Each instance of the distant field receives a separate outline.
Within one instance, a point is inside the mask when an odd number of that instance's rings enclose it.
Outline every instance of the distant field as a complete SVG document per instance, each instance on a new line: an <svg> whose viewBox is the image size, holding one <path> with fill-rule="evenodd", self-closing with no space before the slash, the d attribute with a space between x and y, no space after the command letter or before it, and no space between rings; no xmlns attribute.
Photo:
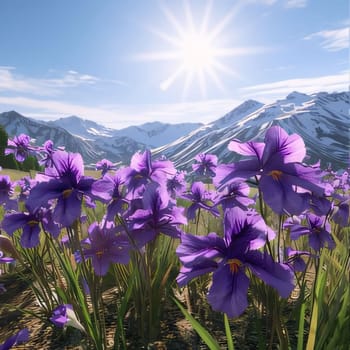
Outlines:
<svg viewBox="0 0 350 350"><path fill-rule="evenodd" d="M3 169L0 171L0 175L6 175L10 176L11 180L14 181L18 180L24 177L24 176L28 176L35 177L36 171L26 172L17 170L9 169ZM99 171L91 170L85 170L85 174L86 176L90 176L96 178L97 178L100 176L100 172Z"/></svg>
<svg viewBox="0 0 350 350"><path fill-rule="evenodd" d="M3 169L0 171L0 175L9 175L12 181L18 180L24 177L25 176L30 176L34 177L36 173L36 171L32 171L31 173L17 170L9 169Z"/></svg>

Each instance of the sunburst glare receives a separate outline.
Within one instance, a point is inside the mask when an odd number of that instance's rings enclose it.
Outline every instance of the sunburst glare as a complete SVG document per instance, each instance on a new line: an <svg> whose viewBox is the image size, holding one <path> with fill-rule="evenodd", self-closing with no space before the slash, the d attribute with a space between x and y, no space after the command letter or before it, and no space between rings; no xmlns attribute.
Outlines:
<svg viewBox="0 0 350 350"><path fill-rule="evenodd" d="M161 51L145 53L137 56L140 59L154 61L176 61L177 64L174 70L160 84L160 88L165 91L169 89L179 79L184 78L183 98L186 96L195 79L197 80L202 96L206 96L207 84L208 79L214 83L216 87L223 91L224 87L221 79L220 74L239 76L235 71L220 60L220 58L239 55L243 53L246 49L238 48L218 47L219 38L226 26L231 22L232 18L238 11L242 3L238 2L216 25L209 27L210 15L212 11L212 1L208 2L199 26L196 26L189 3L185 0L184 5L185 18L184 23L180 22L170 10L166 7L162 5L162 11L172 28L176 31L176 35L171 35L159 30L152 29L152 32L171 45L171 49Z"/></svg>

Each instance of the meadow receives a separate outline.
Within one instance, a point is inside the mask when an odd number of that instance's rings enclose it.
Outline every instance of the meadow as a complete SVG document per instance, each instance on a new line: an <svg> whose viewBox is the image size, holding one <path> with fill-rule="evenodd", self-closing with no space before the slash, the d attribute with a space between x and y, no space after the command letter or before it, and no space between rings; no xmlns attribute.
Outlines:
<svg viewBox="0 0 350 350"><path fill-rule="evenodd" d="M349 178L347 171L335 171L305 164L306 149L302 139L275 126L266 131L264 142L246 142L232 141L228 146L231 151L243 155L239 162L222 165L215 155L200 154L194 159L191 174L177 170L171 161L153 159L150 151L134 154L128 167L116 168L107 160L96 163L96 171L85 171L81 155L46 147L35 147L23 136L14 138L9 149L19 161L27 155L36 155L45 172L26 173L4 169L0 171L0 326L0 349L188 349L348 349L350 322Z"/></svg>

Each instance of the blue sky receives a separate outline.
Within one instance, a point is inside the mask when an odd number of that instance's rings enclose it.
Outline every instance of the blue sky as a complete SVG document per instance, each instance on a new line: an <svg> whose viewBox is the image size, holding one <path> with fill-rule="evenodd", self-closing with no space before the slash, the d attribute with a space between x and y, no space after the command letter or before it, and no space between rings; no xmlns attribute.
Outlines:
<svg viewBox="0 0 350 350"><path fill-rule="evenodd" d="M156 120L173 123L186 121L209 122L220 117L245 100L251 98L267 103L283 97L295 90L305 93L343 91L349 88L349 9L347 0L167 0L132 0L128 1L108 0L29 0L0 0L0 112L12 110L37 119L50 120L72 115L92 120L109 127L120 128Z"/></svg>

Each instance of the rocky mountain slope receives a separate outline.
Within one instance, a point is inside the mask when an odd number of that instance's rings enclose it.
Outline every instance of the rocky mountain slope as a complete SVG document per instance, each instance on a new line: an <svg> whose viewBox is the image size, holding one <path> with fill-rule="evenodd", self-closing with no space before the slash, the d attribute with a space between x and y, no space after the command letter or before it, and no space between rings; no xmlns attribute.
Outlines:
<svg viewBox="0 0 350 350"><path fill-rule="evenodd" d="M12 137L21 133L25 133L35 140L37 145L41 145L47 138L53 140L55 146L65 146L68 151L81 153L86 164L93 164L105 157L113 162L128 164L132 155L136 152L148 148L155 148L151 151L155 157L165 156L174 161L177 168L190 170L193 159L198 153L212 153L217 155L221 162L231 162L237 160L239 156L228 150L227 146L232 139L238 139L244 141L255 139L262 139L265 132L271 125L279 125L291 133L298 133L304 140L306 145L310 163L321 160L323 167L331 163L333 168L338 169L348 168L349 162L349 118L350 92L334 93L328 93L322 92L310 95L293 92L285 98L266 105L253 100L246 101L222 117L206 125L192 123L174 124L167 124L158 122L148 123L119 130L107 128L94 122L75 117L62 118L52 122L45 122L27 118L14 111L0 113L0 125L4 126L8 134Z"/></svg>
<svg viewBox="0 0 350 350"><path fill-rule="evenodd" d="M153 154L157 157L163 155L174 161L179 168L190 170L193 159L198 153L212 153L217 155L221 162L231 162L239 159L239 156L227 149L228 143L233 139L238 139L242 141L247 141L253 139L262 139L265 132L271 125L279 125L289 133L297 133L304 139L309 157L308 162L315 162L320 159L324 167L330 162L335 169L347 168L349 159L349 105L350 93L346 92L329 94L324 92L311 95L293 92L284 99L268 105L263 105L255 101L247 101L222 118L191 133L171 143L153 150Z"/></svg>

